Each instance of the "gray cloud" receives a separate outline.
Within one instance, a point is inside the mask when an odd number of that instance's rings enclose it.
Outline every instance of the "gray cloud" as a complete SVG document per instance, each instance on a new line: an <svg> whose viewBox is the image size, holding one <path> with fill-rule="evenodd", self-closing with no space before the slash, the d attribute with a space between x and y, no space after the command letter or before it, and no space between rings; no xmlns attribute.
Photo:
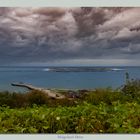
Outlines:
<svg viewBox="0 0 140 140"><path fill-rule="evenodd" d="M65 61L69 62L71 61L78 60L77 63L81 60L85 60L90 59L91 64L91 60L102 59L116 59L120 60L127 59L138 59L140 52L140 40L139 42L140 34L140 29L139 31L140 23L140 18L139 11L140 13L140 8L83 8L29 8L16 8L0 8L0 64L23 63L41 63L60 62Z"/></svg>

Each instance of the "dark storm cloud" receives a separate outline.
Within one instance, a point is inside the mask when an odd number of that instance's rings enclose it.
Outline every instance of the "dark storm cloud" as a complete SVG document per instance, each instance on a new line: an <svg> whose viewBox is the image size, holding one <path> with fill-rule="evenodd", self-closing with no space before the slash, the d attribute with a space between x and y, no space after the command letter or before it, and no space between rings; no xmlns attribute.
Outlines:
<svg viewBox="0 0 140 140"><path fill-rule="evenodd" d="M74 8L47 8L0 8L0 63L12 63L47 62L66 61L70 63L70 60L79 60L75 62L81 62L86 59L90 60L99 59L138 59L140 54L140 40L139 42L140 35L140 13L140 8Z"/></svg>

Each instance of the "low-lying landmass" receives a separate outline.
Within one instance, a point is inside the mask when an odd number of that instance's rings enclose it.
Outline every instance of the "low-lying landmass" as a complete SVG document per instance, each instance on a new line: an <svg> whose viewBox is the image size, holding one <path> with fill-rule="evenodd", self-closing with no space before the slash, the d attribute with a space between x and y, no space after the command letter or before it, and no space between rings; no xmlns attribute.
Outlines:
<svg viewBox="0 0 140 140"><path fill-rule="evenodd" d="M20 93L0 92L0 133L62 133L81 133L79 134L88 133L140 133L140 80L127 80L125 85L118 89L110 89L112 88L89 90L74 90L76 91L68 90L56 90L54 91L66 97L61 99L49 98L47 94L43 93L42 91L34 90L24 93Z"/></svg>

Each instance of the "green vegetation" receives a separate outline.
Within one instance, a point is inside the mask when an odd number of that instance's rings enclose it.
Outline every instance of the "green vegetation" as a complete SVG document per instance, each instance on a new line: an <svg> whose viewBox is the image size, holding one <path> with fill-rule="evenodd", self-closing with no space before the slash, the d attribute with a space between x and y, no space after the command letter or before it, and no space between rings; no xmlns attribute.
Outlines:
<svg viewBox="0 0 140 140"><path fill-rule="evenodd" d="M125 85L119 89L115 90L109 88L107 89L97 89L94 91L87 91L85 90L83 95L78 98L70 99L63 99L57 100L53 99L49 99L45 94L35 91L23 94L19 93L14 93L4 92L0 93L0 133L140 133L140 80L131 80L127 79ZM67 94L67 91L58 91L64 94Z"/></svg>
<svg viewBox="0 0 140 140"><path fill-rule="evenodd" d="M66 133L140 133L140 127L139 129L140 123L140 106L139 104L135 102L122 104L118 101L112 103L112 106L108 106L108 105L102 102L98 105L93 105L84 101L82 105L78 105L75 107L65 107L49 108L46 106L41 106L39 107L34 105L31 109L31 107L16 109L11 109L7 107L1 107L0 110L0 132L3 133L59 133L57 132Z"/></svg>

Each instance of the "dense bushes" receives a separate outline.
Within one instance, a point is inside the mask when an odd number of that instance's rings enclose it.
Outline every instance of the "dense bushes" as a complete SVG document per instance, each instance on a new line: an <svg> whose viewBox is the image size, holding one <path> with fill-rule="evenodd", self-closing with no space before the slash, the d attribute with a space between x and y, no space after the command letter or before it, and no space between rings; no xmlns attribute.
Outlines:
<svg viewBox="0 0 140 140"><path fill-rule="evenodd" d="M119 102L113 102L111 106L104 103L100 103L99 105L93 105L86 102L85 102L81 105L79 105L75 107L65 107L49 108L46 106L41 106L39 107L34 105L33 107L29 107L25 109L24 108L18 109L10 109L7 107L0 107L0 133L140 133L140 128L139 130L140 122L140 115L139 117L140 111L140 106L139 104L134 102L132 103L127 103L123 104Z"/></svg>
<svg viewBox="0 0 140 140"><path fill-rule="evenodd" d="M46 104L48 99L48 97L44 94L38 91L33 91L28 93L24 96L26 96L28 105L31 106L35 104L40 105Z"/></svg>
<svg viewBox="0 0 140 140"><path fill-rule="evenodd" d="M5 92L1 92L0 95L0 106L5 106L3 105L8 106L9 106L13 108L16 107L21 107L26 106L26 96L24 94L18 93L13 93Z"/></svg>
<svg viewBox="0 0 140 140"><path fill-rule="evenodd" d="M85 100L88 102L93 104L96 105L100 104L102 102L107 103L105 104L111 105L113 101L117 101L119 100L124 101L124 96L120 93L122 92L115 90L117 91L110 89L97 89L94 91L89 92L89 93L86 97L85 95Z"/></svg>
<svg viewBox="0 0 140 140"><path fill-rule="evenodd" d="M80 99L61 99L57 100L48 98L49 97L45 94L41 92L37 91L30 91L32 92L23 93L25 94L21 93L14 93L4 92L0 92L0 106L9 106L11 108L15 108L28 107L28 106L30 107L34 105L34 104L39 105L45 105L49 107L66 106L73 106L77 105L78 102L76 102Z"/></svg>

